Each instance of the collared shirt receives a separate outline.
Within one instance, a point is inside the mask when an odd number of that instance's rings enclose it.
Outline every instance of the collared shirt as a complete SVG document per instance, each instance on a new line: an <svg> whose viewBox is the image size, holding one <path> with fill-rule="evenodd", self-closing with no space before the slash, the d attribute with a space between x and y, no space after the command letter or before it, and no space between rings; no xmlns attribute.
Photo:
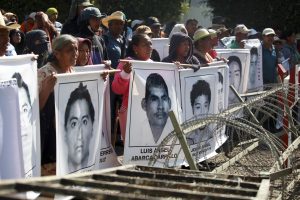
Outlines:
<svg viewBox="0 0 300 200"><path fill-rule="evenodd" d="M241 48L238 43L238 42L235 41L237 40L232 40L232 41L229 47L231 49L240 49Z"/></svg>
<svg viewBox="0 0 300 200"><path fill-rule="evenodd" d="M121 35L119 38L114 38L109 32L103 37L104 39L107 50L108 55L109 59L110 57L111 63L112 68L116 69L118 65L119 61L122 57L122 48L124 40L123 39Z"/></svg>
<svg viewBox="0 0 300 200"><path fill-rule="evenodd" d="M263 68L263 83L265 84L276 83L278 82L277 63L277 58L275 49L273 45L272 46L270 49L264 47L264 45L262 45L262 50Z"/></svg>

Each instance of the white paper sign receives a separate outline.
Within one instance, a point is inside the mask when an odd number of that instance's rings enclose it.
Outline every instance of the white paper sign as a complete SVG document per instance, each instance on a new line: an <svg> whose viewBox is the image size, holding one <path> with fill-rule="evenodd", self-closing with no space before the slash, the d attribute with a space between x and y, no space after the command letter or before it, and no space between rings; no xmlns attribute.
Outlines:
<svg viewBox="0 0 300 200"><path fill-rule="evenodd" d="M21 120L22 147L24 163L24 177L40 176L40 132L39 109L38 89L37 76L37 64L32 55L23 55L21 56L5 57L0 59L0 80L6 80L12 78L16 78L18 87L19 99L19 104Z"/></svg>
<svg viewBox="0 0 300 200"><path fill-rule="evenodd" d="M211 115L216 114L225 109L226 104L225 97L226 95L228 98L228 89L224 89L224 84L228 83L229 79L228 74L228 69L227 64L223 63L218 65L209 67L202 68L196 72L190 69L180 70L181 92L181 98L183 113L183 120L186 121L202 119ZM217 154L215 150L221 146L226 141L225 130L224 126L220 127L213 123L212 123L187 134L186 138L192 155L197 162L200 162Z"/></svg>
<svg viewBox="0 0 300 200"><path fill-rule="evenodd" d="M154 152L162 152L155 166L164 166L165 158L166 153L171 147L169 143L162 148L157 148L158 146L169 133L173 131L173 127L168 115L169 111L173 110L180 123L180 99L179 80L177 67L173 64L136 61L132 61L133 71L130 84L129 100L128 105L126 133L124 156L124 164L131 163L143 165L148 165L149 161L152 157ZM169 161L169 166L180 165L183 161L183 156L178 154L180 146L178 142L174 148Z"/></svg>
<svg viewBox="0 0 300 200"><path fill-rule="evenodd" d="M104 81L100 76L99 72L77 72L79 73L63 74L57 74L57 82L55 86L55 100L56 122L56 140L57 160L56 175L62 175L79 172L95 170L100 168L100 147L102 136L103 99L104 89Z"/></svg>
<svg viewBox="0 0 300 200"><path fill-rule="evenodd" d="M161 60L169 55L169 38L153 38L152 41L152 45L153 49L157 50L159 54Z"/></svg>
<svg viewBox="0 0 300 200"><path fill-rule="evenodd" d="M252 92L259 91L263 89L263 79L262 60L262 47L261 42L257 39L248 39L250 40L246 40L245 47L245 49L249 49L250 51L250 58L249 75L248 84L247 88L248 92Z"/></svg>
<svg viewBox="0 0 300 200"><path fill-rule="evenodd" d="M18 96L18 92L17 79L12 79L14 80L0 81L0 179L11 179L24 178L24 168L22 150L21 134L19 105Z"/></svg>
<svg viewBox="0 0 300 200"><path fill-rule="evenodd" d="M120 164L118 161L117 156L114 149L111 144L111 126L110 105L110 86L108 81L104 82L104 104L103 111L102 136L100 154L100 169L111 167L119 166ZM89 65L91 66L78 67L74 67L75 72L83 72L96 71L105 70L105 65Z"/></svg>
<svg viewBox="0 0 300 200"><path fill-rule="evenodd" d="M250 55L250 51L247 49L217 49L217 52L220 57L225 58L228 60L229 72L229 83L228 87L231 85L233 85L240 95L247 91L247 86L249 75ZM229 97L228 104L230 105L235 103L239 103L239 101L235 94L233 93L231 89L229 89Z"/></svg>

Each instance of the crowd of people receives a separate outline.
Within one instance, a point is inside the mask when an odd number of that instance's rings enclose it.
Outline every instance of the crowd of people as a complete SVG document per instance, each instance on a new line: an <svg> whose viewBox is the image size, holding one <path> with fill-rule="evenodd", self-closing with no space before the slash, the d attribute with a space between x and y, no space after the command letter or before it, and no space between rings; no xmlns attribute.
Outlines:
<svg viewBox="0 0 300 200"><path fill-rule="evenodd" d="M130 22L122 11L116 11L108 15L104 14L88 0L73 0L70 9L68 18L63 24L57 21L59 12L56 8L49 8L45 12L41 11L29 13L25 21L20 24L17 14L2 10L0 16L0 56L11 56L32 53L37 55L40 115L41 129L42 163L55 162L55 129L54 96L53 92L56 81L55 74L64 73L74 73L73 66L82 66L96 64L105 64L111 68L122 70L109 78L111 85L111 114L112 130L114 130L116 116L119 115L121 137L124 142L125 138L126 122L130 74L132 70L131 62L120 62L120 59L145 61L150 62L154 61L201 66L221 59L214 49L225 48L237 49L244 48L245 39L260 39L262 46L263 74L264 84L277 83L278 79L277 64L285 62L289 68L300 63L299 49L296 45L296 33L291 30L280 31L267 27L260 33L253 29L249 29L242 23L231 29L222 24L217 27L204 27L195 19L189 19L184 24L170 23L166 25L165 30L157 17L150 17L143 19L135 19ZM152 46L151 38L169 38L169 55L164 58L160 58L159 54ZM236 36L229 44L224 44L223 37Z"/></svg>

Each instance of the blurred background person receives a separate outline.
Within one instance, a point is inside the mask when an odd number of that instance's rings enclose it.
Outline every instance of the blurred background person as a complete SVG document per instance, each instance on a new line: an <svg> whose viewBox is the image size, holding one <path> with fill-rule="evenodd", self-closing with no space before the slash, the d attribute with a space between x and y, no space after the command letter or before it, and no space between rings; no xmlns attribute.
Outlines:
<svg viewBox="0 0 300 200"><path fill-rule="evenodd" d="M76 62L76 66L80 66L91 65L93 64L91 58L91 53L92 47L91 49L92 44L90 40L85 38L77 38L78 42L78 56Z"/></svg>
<svg viewBox="0 0 300 200"><path fill-rule="evenodd" d="M188 33L189 37L193 39L194 34L197 29L198 23L199 22L195 19L188 19L185 24L186 29Z"/></svg>
<svg viewBox="0 0 300 200"><path fill-rule="evenodd" d="M24 54L25 46L26 45L25 40L25 35L22 31L14 29L15 30L11 30L9 34L10 40L10 42L14 47L17 54L18 55Z"/></svg>
<svg viewBox="0 0 300 200"><path fill-rule="evenodd" d="M62 24L61 23L57 21L58 16L58 12L56 8L50 7L52 8L48 8L46 12L46 15L47 13L49 19L56 29L58 33L60 33L62 28Z"/></svg>
<svg viewBox="0 0 300 200"><path fill-rule="evenodd" d="M94 5L88 0L72 0L71 7L70 5L69 15L66 21L63 25L61 32L61 34L69 34L75 36L79 33L78 25L78 21L80 14L83 9Z"/></svg>

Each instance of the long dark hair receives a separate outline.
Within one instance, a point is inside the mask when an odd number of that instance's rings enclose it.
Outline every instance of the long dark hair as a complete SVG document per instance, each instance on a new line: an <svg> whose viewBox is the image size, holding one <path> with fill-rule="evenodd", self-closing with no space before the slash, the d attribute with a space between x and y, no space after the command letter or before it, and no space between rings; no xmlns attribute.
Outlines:
<svg viewBox="0 0 300 200"><path fill-rule="evenodd" d="M135 52L134 51L133 46L135 46L139 45L140 42L147 37L149 37L145 34L137 34L133 36L132 39L129 44L127 49L126 56L128 57L137 58L137 56Z"/></svg>

